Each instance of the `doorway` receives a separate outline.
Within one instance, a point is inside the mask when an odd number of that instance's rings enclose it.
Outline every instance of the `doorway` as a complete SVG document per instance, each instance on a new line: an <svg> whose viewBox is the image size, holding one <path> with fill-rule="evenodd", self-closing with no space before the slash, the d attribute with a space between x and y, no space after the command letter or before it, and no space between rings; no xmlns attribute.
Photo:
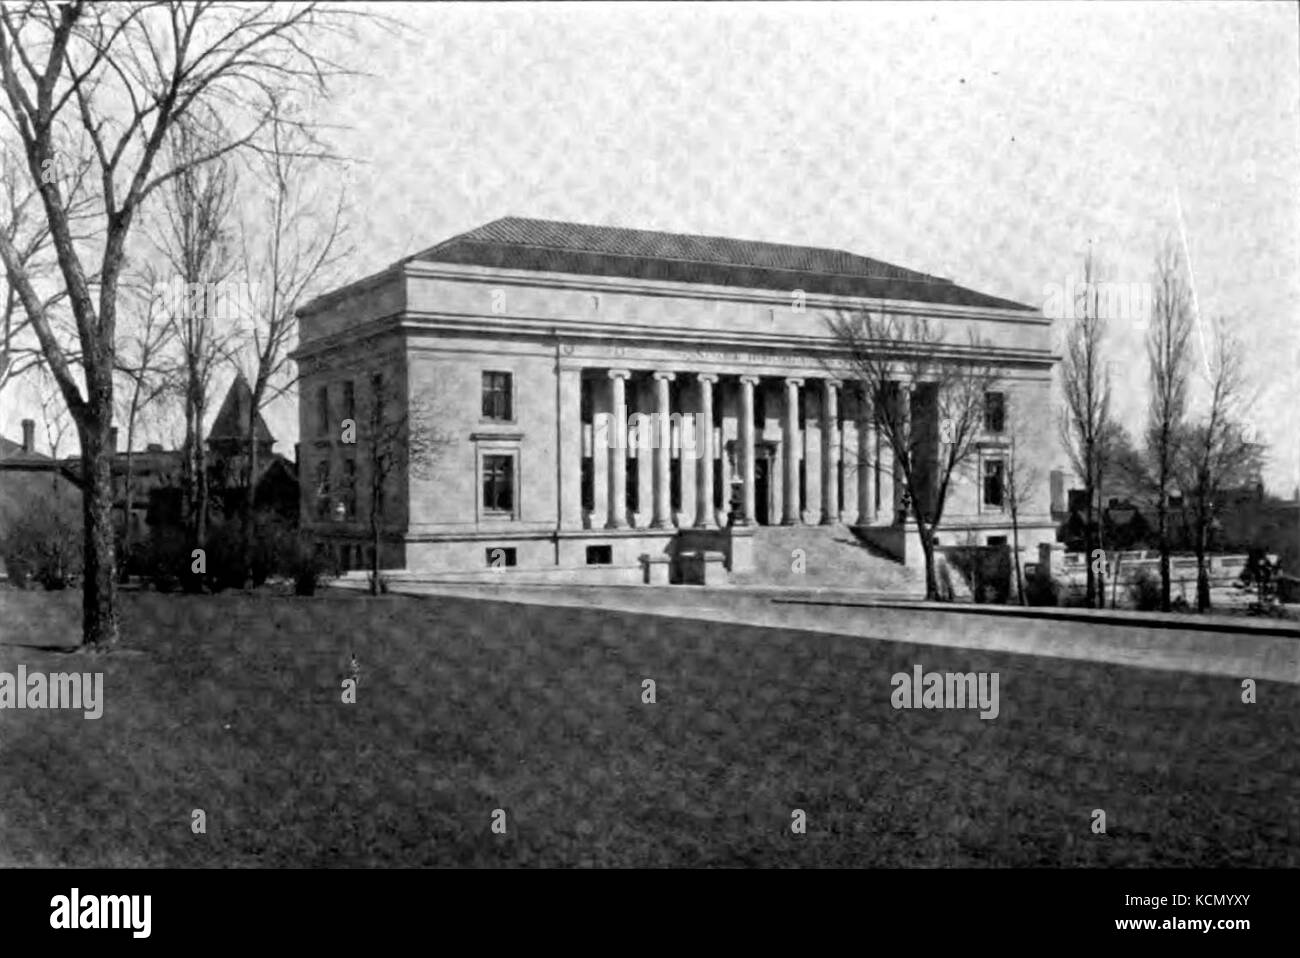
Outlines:
<svg viewBox="0 0 1300 958"><path fill-rule="evenodd" d="M755 523L764 526L770 525L770 491L769 472L770 456L764 451L756 455L754 466L755 490Z"/></svg>

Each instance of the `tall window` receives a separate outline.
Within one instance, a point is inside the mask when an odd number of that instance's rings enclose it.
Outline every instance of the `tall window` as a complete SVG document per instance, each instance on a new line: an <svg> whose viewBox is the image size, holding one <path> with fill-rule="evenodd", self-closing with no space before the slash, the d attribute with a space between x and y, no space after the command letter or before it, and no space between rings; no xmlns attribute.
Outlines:
<svg viewBox="0 0 1300 958"><path fill-rule="evenodd" d="M345 459L342 464L343 468L341 498L345 506L347 519L355 518L356 514L356 462L352 459Z"/></svg>
<svg viewBox="0 0 1300 958"><path fill-rule="evenodd" d="M355 423L355 404L354 383L350 380L342 382L343 404L343 418L348 419L352 419Z"/></svg>
<svg viewBox="0 0 1300 958"><path fill-rule="evenodd" d="M1004 462L1000 459L989 459L984 461L983 474L983 505L1000 509L1003 505L1004 485Z"/></svg>
<svg viewBox="0 0 1300 958"><path fill-rule="evenodd" d="M316 390L317 430L317 435L322 436L328 435L330 431L330 416L328 386L322 385Z"/></svg>
<svg viewBox="0 0 1300 958"><path fill-rule="evenodd" d="M582 508L587 511L594 511L595 506L594 493L594 463L592 457L584 457L581 461L581 500Z"/></svg>
<svg viewBox="0 0 1300 958"><path fill-rule="evenodd" d="M482 415L484 419L503 421L513 421L512 398L512 375L507 372L497 372L489 371L482 374Z"/></svg>
<svg viewBox="0 0 1300 958"><path fill-rule="evenodd" d="M483 455L483 507L486 512L507 513L514 513L514 457L509 455Z"/></svg>
<svg viewBox="0 0 1300 958"><path fill-rule="evenodd" d="M326 519L330 518L329 485L329 464L328 460L317 461L315 477L315 511L317 519Z"/></svg>
<svg viewBox="0 0 1300 958"><path fill-rule="evenodd" d="M1002 433L1005 425L1005 393L998 391L985 392L984 417L984 430L993 433Z"/></svg>
<svg viewBox="0 0 1300 958"><path fill-rule="evenodd" d="M631 457L633 452L629 449L622 454L626 457L625 473L627 480L623 497L626 502L628 512L641 512L641 483L637 481L637 461ZM613 454L617 455L619 450L615 450Z"/></svg>

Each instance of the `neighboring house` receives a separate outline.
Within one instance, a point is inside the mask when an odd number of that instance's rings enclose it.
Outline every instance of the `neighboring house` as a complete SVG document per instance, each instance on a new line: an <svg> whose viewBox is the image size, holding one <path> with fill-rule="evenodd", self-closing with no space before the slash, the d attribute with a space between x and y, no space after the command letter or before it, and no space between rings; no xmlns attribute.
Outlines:
<svg viewBox="0 0 1300 958"><path fill-rule="evenodd" d="M40 501L67 509L71 515L80 515L81 497L76 473L66 468L65 463L35 451L35 422L29 418L21 421L21 441L13 441L0 434L0 562L3 558L3 543L14 519L28 510L34 502Z"/></svg>
<svg viewBox="0 0 1300 958"><path fill-rule="evenodd" d="M133 542L144 542L152 524L179 521L183 459L182 450L169 450L154 442L129 454L118 450L119 430L114 426L109 440L115 452L111 466L114 497L113 512L120 529L129 521ZM245 378L238 376L228 392L206 440L209 452L208 473L214 508L229 511L238 507L246 464L245 446L240 435L240 423L246 421L252 393ZM34 421L23 420L24 438L22 445L0 438L0 511L8 499L5 489L29 488L35 475L56 479L79 496L82 465L79 456L57 461L33 451ZM270 507L294 522L297 517L298 472L292 462L273 452L274 438L259 413L254 424L258 440L257 505ZM126 488L129 461L131 494L128 500Z"/></svg>
<svg viewBox="0 0 1300 958"><path fill-rule="evenodd" d="M210 475L213 488L234 488L243 486L248 468L248 452L246 431L252 399L251 387L243 374L239 373L228 391L206 440ZM254 420L258 482L275 460L282 458L272 452L275 441L259 411Z"/></svg>

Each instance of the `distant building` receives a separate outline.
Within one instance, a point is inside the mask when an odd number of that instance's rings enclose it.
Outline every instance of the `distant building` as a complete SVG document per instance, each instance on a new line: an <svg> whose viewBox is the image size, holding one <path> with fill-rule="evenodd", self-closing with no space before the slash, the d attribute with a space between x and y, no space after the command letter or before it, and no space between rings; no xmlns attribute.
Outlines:
<svg viewBox="0 0 1300 958"><path fill-rule="evenodd" d="M113 510L119 530L129 523L133 542L145 540L151 523L179 521L184 452L168 449L157 443L149 443L144 450L118 451L119 428L113 427L109 438L114 453L111 465L114 501ZM23 440L19 443L0 437L0 536L7 512L22 508L32 495L47 495L48 488L80 505L82 465L78 456L56 460L34 450L35 421L22 420ZM237 376L226 396L207 438L209 482L214 510L235 509L247 469L246 447L241 434L251 403L251 390L243 374ZM255 420L258 456L256 503L260 506L273 509L290 521L296 521L298 509L298 478L295 463L272 451L275 441L260 413ZM131 495L127 495L129 466Z"/></svg>
<svg viewBox="0 0 1300 958"><path fill-rule="evenodd" d="M60 517L60 525L74 530L81 521L82 498L75 476L60 461L35 451L35 422L29 418L21 421L21 441L15 441L0 435L0 569L5 576L4 559L13 525L20 517L29 516L36 507L48 508Z"/></svg>

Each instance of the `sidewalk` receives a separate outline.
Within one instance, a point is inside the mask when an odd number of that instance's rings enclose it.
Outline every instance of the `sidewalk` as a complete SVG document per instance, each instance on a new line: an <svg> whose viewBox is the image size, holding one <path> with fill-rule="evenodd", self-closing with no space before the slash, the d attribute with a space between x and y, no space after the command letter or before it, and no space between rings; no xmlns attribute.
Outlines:
<svg viewBox="0 0 1300 958"><path fill-rule="evenodd" d="M872 639L1113 663L1134 667L1221 675L1235 679L1252 678L1300 684L1300 627L1294 622L1081 609L1034 609L918 602L841 590L672 586L586 586L572 587L465 584L406 581L390 584L393 592L425 596L447 595L520 604L610 610L701 621L727 622L766 628L836 634Z"/></svg>

